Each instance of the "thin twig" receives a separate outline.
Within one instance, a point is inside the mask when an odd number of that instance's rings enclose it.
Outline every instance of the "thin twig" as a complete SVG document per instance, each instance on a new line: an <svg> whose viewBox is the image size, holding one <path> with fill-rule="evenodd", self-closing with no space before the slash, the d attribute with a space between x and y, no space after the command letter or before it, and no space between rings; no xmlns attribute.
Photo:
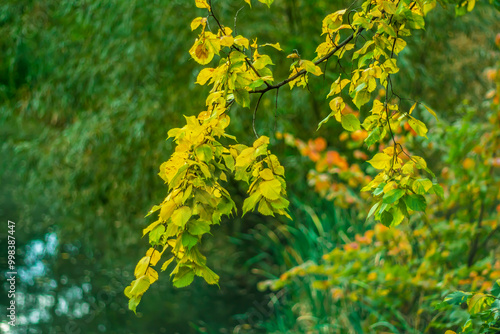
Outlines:
<svg viewBox="0 0 500 334"><path fill-rule="evenodd" d="M294 75L274 85L270 85L266 88L248 92L251 93L264 93L270 90L279 88L296 79L302 75L306 74L308 72L305 70L301 70ZM354 37L354 33L353 33L326 55L314 62L315 66L325 61L335 54L338 50L348 44ZM362 32L365 28L359 28L358 34Z"/></svg>
<svg viewBox="0 0 500 334"><path fill-rule="evenodd" d="M256 130L255 123L256 119L256 115L258 108L259 105L262 97L263 97L264 93L262 93L259 97L259 98L255 107L253 114L253 119L252 123L253 131L257 139L259 138L259 136Z"/></svg>
<svg viewBox="0 0 500 334"><path fill-rule="evenodd" d="M243 6L236 12L234 20L234 32L236 36L237 34L237 17L240 11L246 7L244 6Z"/></svg>

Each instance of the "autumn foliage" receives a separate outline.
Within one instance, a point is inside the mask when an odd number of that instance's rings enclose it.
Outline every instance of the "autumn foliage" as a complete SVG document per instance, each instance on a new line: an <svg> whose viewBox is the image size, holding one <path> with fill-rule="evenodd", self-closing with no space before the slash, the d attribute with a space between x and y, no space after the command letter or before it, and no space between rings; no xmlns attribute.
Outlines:
<svg viewBox="0 0 500 334"><path fill-rule="evenodd" d="M276 133L275 137L310 160L311 167L307 176L308 184L321 196L340 207L356 207L368 219L375 219L373 227L324 255L322 263L306 262L283 273L279 279L266 281L260 287L278 289L288 286L301 277L313 277L313 288L328 291L333 299L362 300L371 305L387 303L400 307L404 318L416 313L415 326L421 326L433 311L431 304L420 301L431 296L438 302L444 293L456 289L473 291L457 301L456 294L444 300L451 304L468 303L471 319L489 309L489 317L482 319L481 330L495 327L498 319L492 305L499 295L500 262L480 261L480 255L498 229L498 176L500 139L499 86L487 94L488 108L487 127L475 126L474 131L478 138L459 148L437 144L460 140L467 130L463 126L474 127L471 113L458 124L447 124L427 105L396 92L392 79L399 72L398 57L415 31L425 28L424 18L436 5L436 1L365 1L358 10L342 9L327 15L321 24L323 41L309 58L293 53L281 57L291 61L288 78L276 79L272 67L279 62L265 53L270 47L283 52L276 40L260 44L257 37L235 34L216 13L210 1L196 0L195 4L205 16L194 18L190 28L198 35L188 54L198 63L209 66L200 69L195 83L211 87L204 106L197 106L201 111L195 116L185 116L186 125L168 131L176 146L173 155L160 166L160 176L167 186L166 198L150 210L158 218L142 231L152 245L135 268L135 280L125 289L130 309L135 311L143 295L159 276L154 267L162 261L161 271L170 270L173 286L187 287L197 275L210 284L218 284L219 276L209 268L209 262L199 248L205 234L225 216L254 211L267 216L281 215L289 218L285 168L273 153L269 136L260 136L254 122L262 99L266 93L283 87L308 89L310 80L325 74L320 64L348 60L352 68L339 70L327 96L330 109L317 127L337 121L344 130L335 140L320 137L302 138L290 133ZM245 146L229 133L231 108L252 109L254 142ZM233 179L247 185L247 196L240 209L224 185ZM461 169L429 165L417 148L426 142L426 156L443 155L442 165L460 160ZM500 72L497 68L486 71L488 79L500 83ZM471 11L475 6L473 0L457 4L458 11ZM466 259L457 258L466 248L470 249ZM473 327L473 320L468 320L463 330ZM442 320L441 327L453 324ZM451 309L446 302L439 307ZM271 6L273 1L259 1ZM472 243L465 237L472 234Z"/></svg>

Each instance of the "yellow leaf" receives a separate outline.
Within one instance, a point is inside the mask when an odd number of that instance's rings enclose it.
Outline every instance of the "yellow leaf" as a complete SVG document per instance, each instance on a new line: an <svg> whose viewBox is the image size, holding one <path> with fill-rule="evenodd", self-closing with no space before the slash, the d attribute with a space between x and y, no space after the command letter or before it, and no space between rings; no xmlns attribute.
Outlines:
<svg viewBox="0 0 500 334"><path fill-rule="evenodd" d="M154 269L150 267L149 267L146 273L146 275L149 279L150 284L154 283L157 279L158 281L158 272Z"/></svg>
<svg viewBox="0 0 500 334"><path fill-rule="evenodd" d="M134 281L132 286L129 292L129 294L134 296L143 294L149 287L151 283L150 282L148 277L144 275Z"/></svg>
<svg viewBox="0 0 500 334"><path fill-rule="evenodd" d="M397 186L396 182L392 181L388 183L387 183L385 187L384 185L383 192L385 193L389 192L389 191L397 188Z"/></svg>
<svg viewBox="0 0 500 334"><path fill-rule="evenodd" d="M266 4L270 9L270 5L275 1L273 0L259 0L259 2Z"/></svg>
<svg viewBox="0 0 500 334"><path fill-rule="evenodd" d="M411 159L416 162L418 166L416 167L421 168L427 168L427 164L425 160L421 157L417 156L412 156L412 158Z"/></svg>
<svg viewBox="0 0 500 334"><path fill-rule="evenodd" d="M417 103L414 103L412 107L410 108L409 113L411 115L417 105Z"/></svg>
<svg viewBox="0 0 500 334"><path fill-rule="evenodd" d="M151 265L155 266L159 260L160 260L161 256L160 252L151 247L146 253L146 256L148 256L151 258L150 261Z"/></svg>
<svg viewBox="0 0 500 334"><path fill-rule="evenodd" d="M207 37L205 41L206 46L209 52L209 53L213 53L219 55L219 52L221 48L221 42L219 38L215 35L211 33L206 33Z"/></svg>
<svg viewBox="0 0 500 334"><path fill-rule="evenodd" d="M169 200L171 201L168 201L164 204L163 205L160 212L160 217L163 221L167 221L175 210L175 203L173 200Z"/></svg>
<svg viewBox="0 0 500 334"><path fill-rule="evenodd" d="M161 268L162 271L166 270L169 264L173 261L175 257L174 257L170 258L171 259L165 261Z"/></svg>
<svg viewBox="0 0 500 334"><path fill-rule="evenodd" d="M245 47L247 50L249 47L249 43L248 39L243 37L240 35L239 35L234 38L234 44L239 45L237 46Z"/></svg>
<svg viewBox="0 0 500 334"><path fill-rule="evenodd" d="M269 138L270 137L265 136L261 136L253 143L253 147L256 149L261 146L264 145L268 145L270 143Z"/></svg>
<svg viewBox="0 0 500 334"><path fill-rule="evenodd" d="M425 105L424 104L425 109L432 115L436 118L436 120L438 119L436 113L431 109Z"/></svg>
<svg viewBox="0 0 500 334"><path fill-rule="evenodd" d="M426 134L428 130L424 123L416 119L411 116L409 116L408 123L411 127L417 134L426 138L427 138Z"/></svg>
<svg viewBox="0 0 500 334"><path fill-rule="evenodd" d="M204 85L207 81L213 77L214 71L216 69L212 68L205 68L201 70L197 77L197 81L195 83L197 84Z"/></svg>
<svg viewBox="0 0 500 334"><path fill-rule="evenodd" d="M415 165L413 161L408 161L407 164L406 162L402 168L403 175L404 174L410 174L410 175L414 173L414 165Z"/></svg>
<svg viewBox="0 0 500 334"><path fill-rule="evenodd" d="M201 25L204 27L207 21L207 19L203 17L197 17L192 21L190 27L191 25L191 30L194 31L196 29Z"/></svg>
<svg viewBox="0 0 500 334"><path fill-rule="evenodd" d="M471 315L473 315L482 311L487 304L488 298L485 294L479 293L473 295L468 304L468 310Z"/></svg>
<svg viewBox="0 0 500 334"><path fill-rule="evenodd" d="M219 276L214 272L212 270L205 266L199 268L201 274L205 280L208 284L218 284L219 278Z"/></svg>
<svg viewBox="0 0 500 334"><path fill-rule="evenodd" d="M261 55L253 64L254 68L258 70L262 69L268 65L274 65L270 57L266 55Z"/></svg>
<svg viewBox="0 0 500 334"><path fill-rule="evenodd" d="M230 35L225 35L220 38L220 45L228 47L231 47L234 43L234 38Z"/></svg>
<svg viewBox="0 0 500 334"><path fill-rule="evenodd" d="M209 10L210 12L210 6L207 2L206 0L195 0L196 7L201 8L205 8Z"/></svg>
<svg viewBox="0 0 500 334"><path fill-rule="evenodd" d="M398 68L396 63L396 59L392 58L393 59L388 59L383 65L383 67L386 73L395 73L399 72L399 68Z"/></svg>
<svg viewBox="0 0 500 334"><path fill-rule="evenodd" d="M287 58L296 59L301 57L296 53L293 53L288 55L287 54Z"/></svg>
<svg viewBox="0 0 500 334"><path fill-rule="evenodd" d="M148 226L147 228L143 229L143 236L147 234L149 232L153 230L156 226L162 222L162 220L158 220Z"/></svg>
<svg viewBox="0 0 500 334"><path fill-rule="evenodd" d="M396 9L396 4L392 3L394 2L387 1L383 1L382 3L382 7L388 14L393 15L395 13Z"/></svg>
<svg viewBox="0 0 500 334"><path fill-rule="evenodd" d="M251 0L243 0L248 4L249 4L250 8L251 6Z"/></svg>
<svg viewBox="0 0 500 334"><path fill-rule="evenodd" d="M150 257L149 256L145 256L139 261L135 268L134 273L135 277L137 278L144 275L149 265L150 259Z"/></svg>
<svg viewBox="0 0 500 334"><path fill-rule="evenodd" d="M270 216L274 216L274 214L271 205L264 199L262 199L259 203L258 210L261 214Z"/></svg>
<svg viewBox="0 0 500 334"><path fill-rule="evenodd" d="M213 58L215 53L213 51L209 50L207 43L204 42L206 41L199 41L197 38L194 44L189 51L190 54L195 61L202 65L208 64Z"/></svg>
<svg viewBox="0 0 500 334"><path fill-rule="evenodd" d="M338 96L336 97L330 101L329 105L332 111L336 113L334 114L341 113L344 108L345 108L345 104L342 98L343 97Z"/></svg>
<svg viewBox="0 0 500 334"><path fill-rule="evenodd" d="M252 40L252 44L250 46L255 49L259 48L258 47L257 42L258 38L256 38ZM257 53L257 50L256 51Z"/></svg>
<svg viewBox="0 0 500 334"><path fill-rule="evenodd" d="M270 200L276 200L281 197L280 196L281 188L281 184L279 180L275 179L267 181L264 181L260 183L259 188L261 192L264 197Z"/></svg>
<svg viewBox="0 0 500 334"><path fill-rule="evenodd" d="M250 147L248 148L243 150L240 154L236 159L236 163L235 167L241 167L248 166L254 159L254 155L255 149L254 147Z"/></svg>
<svg viewBox="0 0 500 334"><path fill-rule="evenodd" d="M390 166L390 162L392 159L393 158L384 153L377 153L372 159L368 161L372 166L378 169L383 169L389 166Z"/></svg>
<svg viewBox="0 0 500 334"><path fill-rule="evenodd" d="M333 95L336 95L340 93L342 89L344 89L350 81L349 79L342 79L342 81L340 76L339 76L336 81L333 82L329 93L327 96L327 98Z"/></svg>
<svg viewBox="0 0 500 334"><path fill-rule="evenodd" d="M269 43L267 43L260 46L270 46L278 50L279 51L283 51L283 49L281 48L279 43L273 43L275 44Z"/></svg>
<svg viewBox="0 0 500 334"><path fill-rule="evenodd" d="M323 73L319 66L315 65L312 61L306 60L302 60L298 63L300 63L301 67L305 69L307 72L317 76L321 75Z"/></svg>
<svg viewBox="0 0 500 334"><path fill-rule="evenodd" d="M274 175L270 168L266 168L260 172L260 177L265 180L268 181L272 180L274 179Z"/></svg>

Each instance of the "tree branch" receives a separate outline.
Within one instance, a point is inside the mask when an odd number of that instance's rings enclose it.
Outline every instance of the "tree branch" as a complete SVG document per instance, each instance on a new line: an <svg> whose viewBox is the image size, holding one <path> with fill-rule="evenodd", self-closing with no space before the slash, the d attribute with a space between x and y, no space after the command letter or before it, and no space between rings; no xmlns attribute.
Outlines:
<svg viewBox="0 0 500 334"><path fill-rule="evenodd" d="M279 88L303 75L307 73L305 70L301 70L291 77L282 81L277 84L273 85L269 85L268 87L258 90L248 92L250 93L259 93L263 94L270 90ZM343 42L338 45L331 51L327 54L318 60L314 62L315 66L327 60L332 56L339 50L346 45L356 36L354 32L352 35L346 38ZM361 28L358 32L359 35L365 28Z"/></svg>

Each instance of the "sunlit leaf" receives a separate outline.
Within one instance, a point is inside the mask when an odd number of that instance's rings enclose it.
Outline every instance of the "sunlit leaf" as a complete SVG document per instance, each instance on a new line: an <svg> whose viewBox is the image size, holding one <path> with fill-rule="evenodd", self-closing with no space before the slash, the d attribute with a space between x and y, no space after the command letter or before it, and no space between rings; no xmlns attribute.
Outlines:
<svg viewBox="0 0 500 334"><path fill-rule="evenodd" d="M360 129L360 123L357 117L352 114L348 114L346 115L342 115L341 122L342 125L344 129L346 129L348 131L355 131Z"/></svg>

